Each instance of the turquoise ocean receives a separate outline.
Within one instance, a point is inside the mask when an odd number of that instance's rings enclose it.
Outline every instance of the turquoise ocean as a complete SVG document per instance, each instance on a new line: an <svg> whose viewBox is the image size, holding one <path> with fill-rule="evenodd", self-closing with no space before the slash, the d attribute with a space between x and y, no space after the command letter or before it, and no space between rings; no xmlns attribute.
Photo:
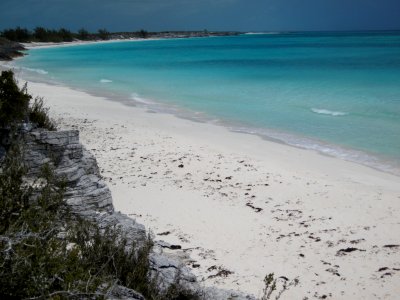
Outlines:
<svg viewBox="0 0 400 300"><path fill-rule="evenodd" d="M44 81L64 84L73 88L109 97L133 105L144 106L153 111L162 111L204 122L214 122L235 131L260 135L265 138L339 157L400 175L400 32L331 33L282 33L246 34L238 36L182 39L132 41L32 49L27 56L14 62L15 67L26 76Z"/></svg>

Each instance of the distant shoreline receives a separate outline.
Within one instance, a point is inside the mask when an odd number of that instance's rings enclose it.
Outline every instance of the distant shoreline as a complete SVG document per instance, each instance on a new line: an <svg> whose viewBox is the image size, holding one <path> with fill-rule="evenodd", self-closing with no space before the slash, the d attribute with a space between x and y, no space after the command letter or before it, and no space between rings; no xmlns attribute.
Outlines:
<svg viewBox="0 0 400 300"><path fill-rule="evenodd" d="M20 42L10 41L0 37L0 61L9 61L25 55L22 51L23 51L35 48L41 48L65 46L70 46L90 44L97 44L130 41L147 41L165 39L176 39L189 38L212 37L231 36L248 35L258 35L263 34L267 35L290 34L313 33L317 34L324 33L331 34L338 33L345 34L360 33L371 34L384 32L388 34L393 33L398 33L400 29L398 30L369 30L359 31L355 30L349 31L242 31L174 31L152 32L146 32L146 37L139 37L137 32L121 32L109 33L109 37L106 39L100 39L99 37L95 36L87 40L75 39L72 41L50 42L39 42L35 41L25 42ZM7 48L6 52L4 48Z"/></svg>
<svg viewBox="0 0 400 300"><path fill-rule="evenodd" d="M227 31L218 32L214 31L167 31L165 32L149 32L146 37L138 37L136 32L132 32L110 33L108 39L101 39L97 37L91 39L85 40L74 39L73 41L49 42L38 42L34 41L26 42L16 42L0 37L0 61L10 61L14 59L25 55L23 51L35 48L41 48L65 46L70 46L90 44L107 43L129 41L144 41L164 39L171 39L192 38L207 37L230 36L235 36L243 34L245 32Z"/></svg>
<svg viewBox="0 0 400 300"><path fill-rule="evenodd" d="M332 142L325 142L321 139L317 138L307 138L302 135L290 134L267 128L262 128L245 126L241 123L231 122L225 119L217 120L201 114L198 115L189 110L188 111L167 107L162 105L158 105L157 101L148 101L143 94L140 98L137 94L133 99L131 94L127 93L123 99L129 99L129 101L135 101L139 99L136 103L140 106L150 106L154 111L168 112L181 117L195 120L199 120L207 122L211 120L234 131L245 133L254 134L266 139L309 150L316 151L321 154L336 157L355 162L362 165L392 174L399 175L398 160L390 160L390 157L381 156L367 149L361 150ZM30 49L34 48L65 47L79 45L102 43L121 43L121 48L124 47L122 43L127 42L165 40L161 38L156 39L152 38L146 39L136 38L128 39L116 39L104 41L78 41L66 43L35 43L23 44ZM320 117L331 118L337 115L346 115L350 113L345 110L326 110L315 104L306 108L312 113L320 115ZM20 65L21 70L28 71L28 76L30 71L44 75L48 74L46 69L39 68L35 69L24 68L23 65ZM99 78L109 83L110 78L105 75ZM96 95L100 93L95 89L92 93ZM191 40L181 41L189 44ZM267 39L268 33L263 33ZM30 80L37 81L36 77ZM157 45L156 41L153 45ZM238 39L234 38L235 42Z"/></svg>
<svg viewBox="0 0 400 300"><path fill-rule="evenodd" d="M38 48L62 47L74 46L79 45L100 44L101 44L120 42L141 41L158 40L154 38L143 39L137 38L130 38L128 39L117 39L103 40L83 41L63 42L53 43L55 42L38 42L22 43L22 44L25 48L27 50Z"/></svg>

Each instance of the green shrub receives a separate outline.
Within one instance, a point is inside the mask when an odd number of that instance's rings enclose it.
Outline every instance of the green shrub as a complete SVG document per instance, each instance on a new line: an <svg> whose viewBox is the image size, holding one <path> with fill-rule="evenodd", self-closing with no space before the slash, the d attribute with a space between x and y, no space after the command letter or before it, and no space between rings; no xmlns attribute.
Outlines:
<svg viewBox="0 0 400 300"><path fill-rule="evenodd" d="M23 88L19 88L15 79L12 71L2 71L0 78L0 127L9 127L26 120L28 112L29 102L31 100L31 96L27 93L26 84Z"/></svg>
<svg viewBox="0 0 400 300"><path fill-rule="evenodd" d="M37 97L36 97L30 107L29 112L29 120L33 123L35 123L38 127L47 129L48 130L52 131L56 130L56 126L55 124L50 118L48 113L49 109L44 106L44 103L43 98Z"/></svg>
<svg viewBox="0 0 400 300"><path fill-rule="evenodd" d="M89 35L90 35L88 31L83 28L82 28L78 31L77 36L77 38L80 40L87 40L89 39Z"/></svg>
<svg viewBox="0 0 400 300"><path fill-rule="evenodd" d="M21 88L19 88L12 71L3 71L0 76L0 128L4 128L15 127L22 122L30 120L31 122L36 124L39 128L44 128L48 130L56 130L55 123L50 118L48 113L49 109L44 106L43 98L37 97L31 105L29 105L32 96L28 94L26 84Z"/></svg>
<svg viewBox="0 0 400 300"><path fill-rule="evenodd" d="M25 28L22 28L18 27L14 29L6 29L2 32L2 36L8 39L9 40L19 42L29 42L31 39L31 35L29 31Z"/></svg>
<svg viewBox="0 0 400 300"><path fill-rule="evenodd" d="M26 167L21 163L22 159L22 153L19 145L13 144L10 148L9 153L1 166L0 179L0 234L4 234L7 231L11 224L13 224L20 218L20 214L29 203L29 198L32 193L31 188L23 186L23 177L26 173Z"/></svg>
<svg viewBox="0 0 400 300"><path fill-rule="evenodd" d="M178 279L167 291L162 291L157 288L156 279L150 279L149 254L153 243L149 237L142 247L135 245L129 245L126 238L117 227L100 228L98 224L85 220L72 212L64 200L65 183L56 176L50 165L44 164L38 179L27 178L28 171L24 164L23 152L26 146L16 130L12 132L12 142L5 159L0 162L0 299L19 299L23 298L46 299L62 299L107 298L115 285L122 285L140 292L148 299L200 299L197 295L182 288ZM55 126L48 116L48 109L44 107L42 98L36 98L29 108L29 101L31 97L26 91L26 86L19 89L11 71L4 71L0 78L0 114L3 127L17 127L27 116L40 127L54 130Z"/></svg>
<svg viewBox="0 0 400 300"><path fill-rule="evenodd" d="M44 299L100 299L109 297L112 288L117 284L131 288L141 293L148 299L199 299L198 296L181 288L178 282L166 291L160 291L155 283L149 276L150 272L149 255L152 245L150 237L143 246L129 245L127 240L117 227L100 228L97 223L90 222L73 213L63 199L66 185L57 178L49 165L44 165L39 178L34 181L29 181L25 178L27 171L23 164L23 146L16 143L11 147L0 169L0 299L21 299L25 298Z"/></svg>
<svg viewBox="0 0 400 300"><path fill-rule="evenodd" d="M101 40L108 40L110 37L110 33L105 29L99 29L97 35Z"/></svg>
<svg viewBox="0 0 400 300"><path fill-rule="evenodd" d="M1 32L0 33L1 36L11 41L20 42L71 42L77 34L73 33L69 30L62 27L58 30L47 29L42 27L36 27L33 31L27 30L29 29L23 28L18 27L14 29L6 29Z"/></svg>
<svg viewBox="0 0 400 300"><path fill-rule="evenodd" d="M115 282L133 286L147 284L148 259L143 260L143 256L147 258L148 248L137 250L136 248L126 249L126 241L116 228L108 228L103 231L96 224L83 220L71 212L63 200L64 184L55 178L54 173L47 164L43 168L40 177L37 181L27 183L23 180L27 170L23 167L20 147L13 145L4 162L0 176L0 205L1 209L0 220L0 298L16 298L39 297L47 298L51 295L59 295L80 297L93 295L99 297L106 294Z"/></svg>

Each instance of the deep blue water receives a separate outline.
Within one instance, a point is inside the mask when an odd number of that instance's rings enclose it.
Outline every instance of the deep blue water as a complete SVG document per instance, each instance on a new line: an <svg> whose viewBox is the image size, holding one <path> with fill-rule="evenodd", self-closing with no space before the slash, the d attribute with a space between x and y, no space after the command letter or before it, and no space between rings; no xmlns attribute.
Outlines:
<svg viewBox="0 0 400 300"><path fill-rule="evenodd" d="M97 44L30 50L28 56L15 62L26 72L39 72L42 79L65 83L72 87L103 94L114 95L119 99L133 102L137 101L154 109L165 109L189 116L217 122L236 130L258 134L294 145L312 149L387 170L400 166L400 32L384 32L380 33L306 33L246 35L230 37L182 39Z"/></svg>

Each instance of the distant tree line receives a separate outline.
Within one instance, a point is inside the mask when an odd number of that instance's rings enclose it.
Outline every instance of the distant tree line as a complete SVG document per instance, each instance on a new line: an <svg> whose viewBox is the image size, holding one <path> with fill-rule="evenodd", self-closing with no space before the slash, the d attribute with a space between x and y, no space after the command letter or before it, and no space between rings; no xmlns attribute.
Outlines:
<svg viewBox="0 0 400 300"><path fill-rule="evenodd" d="M3 37L11 41L26 43L27 42L71 42L75 40L107 40L113 38L113 36L118 37L117 33L113 34L105 29L99 29L96 33L91 33L83 28L77 31L76 33L64 28L61 28L57 30L51 29L47 29L43 27L37 27L31 31L25 28L17 27L15 29L11 28L0 31L0 37ZM142 29L142 30L135 32L130 33L129 37L148 38L148 32Z"/></svg>
<svg viewBox="0 0 400 300"><path fill-rule="evenodd" d="M61 28L57 30L51 29L47 29L43 27L37 27L31 31L25 28L18 27L14 29L6 29L1 32L1 36L9 40L19 42L70 42L76 39L81 40L86 40L99 38L100 39L108 39L109 34L107 30L102 29L97 33L89 33L86 29L81 29L75 33L65 28Z"/></svg>

